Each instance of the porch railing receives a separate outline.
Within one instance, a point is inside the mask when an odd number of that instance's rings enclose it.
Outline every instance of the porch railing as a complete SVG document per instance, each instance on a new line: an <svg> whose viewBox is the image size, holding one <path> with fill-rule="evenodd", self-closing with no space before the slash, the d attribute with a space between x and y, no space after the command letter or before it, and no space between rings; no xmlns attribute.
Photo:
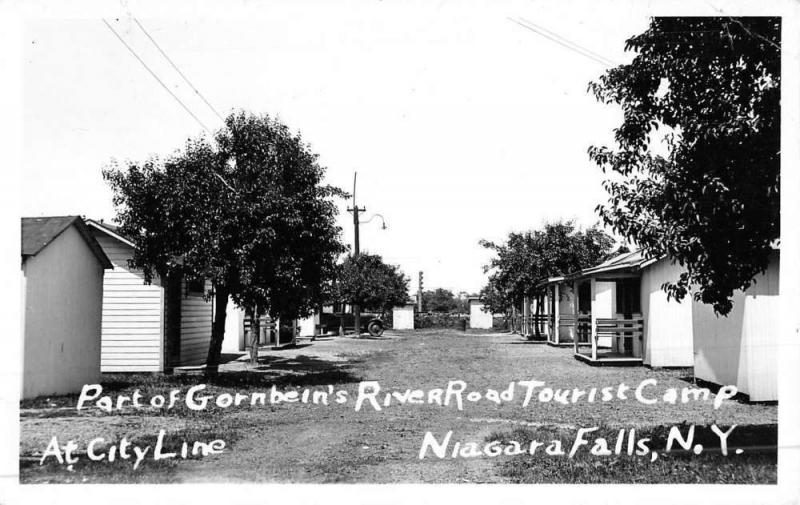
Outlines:
<svg viewBox="0 0 800 505"><path fill-rule="evenodd" d="M596 321L596 329L595 338L604 337L612 337L612 349L621 354L633 354L635 348L643 337L644 322L642 318L598 318Z"/></svg>
<svg viewBox="0 0 800 505"><path fill-rule="evenodd" d="M277 322L266 316L262 316L259 321L259 334L257 340L257 345L265 345L273 341L273 335L276 335L274 340L277 344ZM249 315L244 317L243 324L246 345L250 346L252 342L252 319Z"/></svg>
<svg viewBox="0 0 800 505"><path fill-rule="evenodd" d="M550 329L554 323L554 316L551 314L534 314L530 316L524 316L521 318L522 324L521 332L525 335L536 335L536 328L538 327L540 335L545 336L550 332Z"/></svg>
<svg viewBox="0 0 800 505"><path fill-rule="evenodd" d="M580 314L576 316L575 314L559 314L559 327L574 327L575 341L578 344L591 344L591 315Z"/></svg>

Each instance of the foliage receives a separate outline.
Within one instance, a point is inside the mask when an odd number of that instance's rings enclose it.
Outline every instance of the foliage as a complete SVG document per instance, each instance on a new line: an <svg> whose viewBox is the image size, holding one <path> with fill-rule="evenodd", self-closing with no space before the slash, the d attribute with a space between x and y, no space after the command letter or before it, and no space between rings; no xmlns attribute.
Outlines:
<svg viewBox="0 0 800 505"><path fill-rule="evenodd" d="M611 69L589 86L599 101L620 104L624 114L623 122L615 131L616 149L591 147L590 158L615 177L604 182L610 202L597 208L606 224L639 245L649 257L667 256L686 269L678 279L663 286L669 295L682 300L692 285L699 286L693 297L711 305L722 315L730 312L732 291L749 287L754 277L766 269L772 245L779 239L780 103L780 18L653 18L647 31L626 41L626 49L639 53L630 64ZM655 152L655 138L663 134L669 153L662 157Z"/></svg>
<svg viewBox="0 0 800 505"><path fill-rule="evenodd" d="M380 255L362 253L357 256L348 255L339 267L334 288L334 299L350 304L359 304L361 308L369 311L384 312L389 311L392 307L405 304L408 298L409 279L401 272L397 266L386 264Z"/></svg>
<svg viewBox="0 0 800 505"><path fill-rule="evenodd" d="M239 307L252 311L292 319L306 315L323 301L323 286L333 275L337 257L347 250L340 241L340 229L335 222L337 210L333 199L346 196L340 189L322 184L324 169L301 138L275 119L239 112L227 117L225 127L216 134L216 149L204 138L188 141L185 148L162 162L154 158L142 163L130 162L123 168L114 163L102 172L113 190L119 230L136 244L131 266L143 270L147 282L172 275L207 278L213 283L217 301L216 315L207 365L213 369L218 361L224 326L225 304L229 295Z"/></svg>
<svg viewBox="0 0 800 505"><path fill-rule="evenodd" d="M469 298L472 297L477 296L477 293L471 294L465 291L459 291L455 296L456 307L455 311L459 313L469 313Z"/></svg>
<svg viewBox="0 0 800 505"><path fill-rule="evenodd" d="M487 284L483 287L479 293L480 299L484 306L485 311L495 314L506 314L515 302L510 297L504 286L501 286L497 276L492 274L488 280Z"/></svg>
<svg viewBox="0 0 800 505"><path fill-rule="evenodd" d="M519 305L525 297L533 297L541 292L540 282L545 278L567 274L598 264L609 257L613 243L612 238L596 226L585 230L577 230L574 221L559 221L551 223L546 223L542 229L523 232L511 232L505 243L499 244L488 241L481 241L481 245L495 252L496 255L485 268L486 272L492 272L487 285L481 293L482 301L496 313L505 313L509 307Z"/></svg>
<svg viewBox="0 0 800 505"><path fill-rule="evenodd" d="M460 306L458 300L453 293L449 290L441 288L436 288L438 289L423 292L423 297L422 301L423 311L430 312L454 312L458 310Z"/></svg>

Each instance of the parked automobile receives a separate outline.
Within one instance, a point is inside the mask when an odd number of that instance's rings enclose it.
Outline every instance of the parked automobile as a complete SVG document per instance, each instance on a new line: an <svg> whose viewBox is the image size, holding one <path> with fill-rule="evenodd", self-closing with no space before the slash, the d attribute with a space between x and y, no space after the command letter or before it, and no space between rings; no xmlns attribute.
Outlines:
<svg viewBox="0 0 800 505"><path fill-rule="evenodd" d="M354 315L351 313L322 313L320 316L320 325L322 333L338 333L340 328L343 328L345 333L350 332L354 332ZM366 332L373 336L378 336L382 335L385 329L385 325L379 314L366 312L361 314L361 332Z"/></svg>

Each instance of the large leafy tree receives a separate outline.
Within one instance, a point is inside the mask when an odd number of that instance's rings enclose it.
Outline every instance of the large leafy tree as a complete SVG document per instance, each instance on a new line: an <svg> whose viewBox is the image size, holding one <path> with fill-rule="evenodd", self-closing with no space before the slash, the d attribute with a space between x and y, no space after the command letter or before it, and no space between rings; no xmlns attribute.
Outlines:
<svg viewBox="0 0 800 505"><path fill-rule="evenodd" d="M480 244L496 253L483 270L490 274L489 288L484 292L498 302L510 304L498 311L505 313L509 306L517 306L526 297L533 297L540 294L540 281L545 278L571 273L597 264L608 258L614 243L613 239L597 226L583 230L577 230L574 221L558 221L545 224L542 229L523 232L511 232L505 242L499 244L483 240ZM501 309L494 305L494 309Z"/></svg>
<svg viewBox="0 0 800 505"><path fill-rule="evenodd" d="M611 175L605 183L610 202L597 208L605 223L640 246L651 257L668 256L686 269L682 276L663 286L669 295L681 300L693 285L698 287L693 296L723 314L730 312L732 291L749 287L754 277L766 269L772 245L779 239L780 103L780 18L653 18L647 31L626 41L626 49L638 52L631 63L611 69L589 86L600 102L619 104L624 114L623 122L615 131L616 149L591 147L589 156ZM659 156L654 143L662 136L668 152Z"/></svg>
<svg viewBox="0 0 800 505"><path fill-rule="evenodd" d="M405 304L408 298L409 279L401 272L397 266L385 263L380 255L361 253L357 256L348 255L339 266L333 291L336 301L351 304L357 304L366 310L384 313L395 306Z"/></svg>
<svg viewBox="0 0 800 505"><path fill-rule="evenodd" d="M190 140L182 150L163 161L128 162L124 168L113 164L102 172L113 190L120 230L137 244L131 266L141 269L149 283L156 274L163 279L171 276L200 277L211 280L215 302L215 315L207 361L208 372L215 372L219 363L228 297L251 314L293 319L306 315L324 300L324 288L334 273L337 257L347 250L340 240L335 198L347 196L340 189L321 183L325 171L307 145L284 125L269 116L237 112L227 117L224 127L215 135L216 147L204 139Z"/></svg>

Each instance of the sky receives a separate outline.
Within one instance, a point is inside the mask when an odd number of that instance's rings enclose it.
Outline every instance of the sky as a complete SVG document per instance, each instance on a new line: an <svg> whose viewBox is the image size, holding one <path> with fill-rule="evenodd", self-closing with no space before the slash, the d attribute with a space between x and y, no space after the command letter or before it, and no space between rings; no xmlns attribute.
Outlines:
<svg viewBox="0 0 800 505"><path fill-rule="evenodd" d="M510 0L497 2L335 2L297 5L287 2L235 3L224 13L201 10L184 15L160 15L123 2L96 16L29 18L24 26L23 99L23 162L20 176L22 216L78 214L113 221L112 195L100 172L112 160L136 160L168 155L205 130L170 95L102 22L102 16L162 81L210 131L220 127L223 122L183 80L134 22L139 22L208 102L223 116L235 108L274 115L303 136L326 169L326 181L351 191L354 172L358 172L358 205L366 207L365 219L379 212L388 226L382 231L379 218L361 226L361 248L400 266L416 290L417 271L424 271L425 289L442 288L476 293L487 281L482 267L491 257L478 243L481 239L500 241L510 232L537 228L547 220L574 219L583 227L599 221L594 208L605 200L602 171L587 158L589 145L609 145L622 118L616 106L600 104L587 91L587 85L608 67L516 24L508 18L523 18L619 64L630 60L633 54L624 52L625 39L646 29L649 14L634 3L575 3ZM353 224L341 201L340 221L345 242L352 244Z"/></svg>

